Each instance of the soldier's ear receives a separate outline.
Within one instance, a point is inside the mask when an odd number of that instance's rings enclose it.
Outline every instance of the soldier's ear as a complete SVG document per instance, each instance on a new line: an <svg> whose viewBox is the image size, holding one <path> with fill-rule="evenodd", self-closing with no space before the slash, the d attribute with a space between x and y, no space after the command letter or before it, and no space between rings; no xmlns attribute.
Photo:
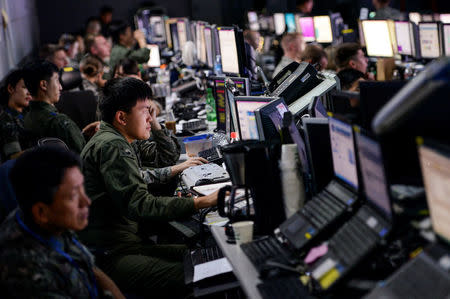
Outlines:
<svg viewBox="0 0 450 299"><path fill-rule="evenodd" d="M49 213L47 205L41 202L36 202L32 207L32 213L34 221L40 226L42 226L46 225L49 221L48 213Z"/></svg>
<svg viewBox="0 0 450 299"><path fill-rule="evenodd" d="M40 80L39 85L39 86L42 90L47 91L48 82L45 80Z"/></svg>
<svg viewBox="0 0 450 299"><path fill-rule="evenodd" d="M10 95L14 93L14 89L16 89L10 84L8 84L7 89L7 91Z"/></svg>
<svg viewBox="0 0 450 299"><path fill-rule="evenodd" d="M121 125L124 126L127 124L127 113L119 110L120 111L116 111L115 118L116 122Z"/></svg>

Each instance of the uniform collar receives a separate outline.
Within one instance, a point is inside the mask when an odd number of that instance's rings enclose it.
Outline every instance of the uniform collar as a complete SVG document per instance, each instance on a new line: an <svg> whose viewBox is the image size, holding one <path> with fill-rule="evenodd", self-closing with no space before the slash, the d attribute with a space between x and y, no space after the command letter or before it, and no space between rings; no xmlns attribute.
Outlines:
<svg viewBox="0 0 450 299"><path fill-rule="evenodd" d="M100 131L108 132L112 133L121 137L128 143L128 142L124 136L112 125L107 122L103 121L101 121L100 126Z"/></svg>
<svg viewBox="0 0 450 299"><path fill-rule="evenodd" d="M30 104L30 108L33 109L38 109L47 110L50 112L58 112L55 106L42 101L31 101Z"/></svg>

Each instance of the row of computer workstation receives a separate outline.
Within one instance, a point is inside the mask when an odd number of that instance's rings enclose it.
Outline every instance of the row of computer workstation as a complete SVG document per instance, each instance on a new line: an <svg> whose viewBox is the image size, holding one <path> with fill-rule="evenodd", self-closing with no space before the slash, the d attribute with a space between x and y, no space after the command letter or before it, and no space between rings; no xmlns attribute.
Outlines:
<svg viewBox="0 0 450 299"><path fill-rule="evenodd" d="M173 64L178 51L184 51L187 42L192 41L197 49L192 66L195 78L172 87L180 99L172 105L178 119L200 120L201 126L186 131L205 129L204 113L199 113L197 97L203 85L212 89L216 114L215 135L232 136L235 143L217 142L203 154L220 168L189 169L181 176L189 193L206 194L221 187L218 209L201 211L193 220L199 223L199 231L184 222L173 224L183 232L201 232L202 243L211 229L219 247L202 248L200 255L193 251L187 259L187 283L198 282L197 295L239 286L252 298L350 297L385 298L443 298L450 295L450 249L447 242L450 238L450 203L449 199L450 161L448 103L450 60L441 56L449 53L450 24L432 21L415 23L417 19L406 22L383 20L365 20L360 22L362 40L369 56L378 59L395 58L400 69L405 61L422 65L411 73L407 81L361 81L359 94L341 91L339 81L334 72L319 71L307 63L291 63L270 81L259 83L249 78L250 70L242 32L239 28L210 25L205 22L192 22L184 18L169 19L159 15L152 15L145 9L136 13L136 27L144 30L149 44L158 51L153 53L148 66L158 67L162 60ZM302 17L292 14L276 14L270 17L248 12L249 27L274 38L286 31L301 32L306 41L327 44L341 43L346 37L345 27L339 15ZM283 156L285 144L295 144L297 158L288 162L295 166L300 187L297 194L287 194L279 161ZM238 246L233 244L233 231L227 224L243 220L254 220L254 237L252 242ZM217 267L216 272L200 265L228 258L231 265ZM345 102L354 97L359 98L359 110L349 112ZM293 212L286 212L287 197L299 208ZM240 282L230 283L235 277L223 275L234 271ZM253 267L249 273L238 264Z"/></svg>

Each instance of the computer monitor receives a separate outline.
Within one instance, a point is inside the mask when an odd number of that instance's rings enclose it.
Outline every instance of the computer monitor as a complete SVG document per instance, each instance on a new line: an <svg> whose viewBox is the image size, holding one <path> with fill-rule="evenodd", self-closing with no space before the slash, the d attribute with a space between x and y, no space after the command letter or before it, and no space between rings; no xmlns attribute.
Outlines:
<svg viewBox="0 0 450 299"><path fill-rule="evenodd" d="M422 17L421 17L420 13L416 12L410 12L408 16L409 16L409 20L414 23L417 24L422 21Z"/></svg>
<svg viewBox="0 0 450 299"><path fill-rule="evenodd" d="M394 55L388 22L387 20L365 20L361 22L368 56L375 57L393 57Z"/></svg>
<svg viewBox="0 0 450 299"><path fill-rule="evenodd" d="M146 40L147 43L151 43L150 30L150 16L151 12L150 9L142 8L144 9L139 9L135 15L134 16L134 20L135 28L138 29L144 33Z"/></svg>
<svg viewBox="0 0 450 299"><path fill-rule="evenodd" d="M296 32L296 30L295 15L292 13L286 13L285 16L285 21L287 29L287 32L290 33Z"/></svg>
<svg viewBox="0 0 450 299"><path fill-rule="evenodd" d="M448 196L450 193L450 153L448 149L437 144L433 145L425 143L419 147L419 157L426 195L426 199L428 204L433 230L438 236L450 243L450 203Z"/></svg>
<svg viewBox="0 0 450 299"><path fill-rule="evenodd" d="M166 35L167 47L173 49L173 44L172 37L171 26L170 25L174 23L176 24L177 19L175 18L166 18L165 21L165 29Z"/></svg>
<svg viewBox="0 0 450 299"><path fill-rule="evenodd" d="M162 16L151 16L149 19L150 26L149 29L149 34L150 40L149 38L149 43L154 44L152 43L158 44L162 44L166 42L166 38L164 22L164 17Z"/></svg>
<svg viewBox="0 0 450 299"><path fill-rule="evenodd" d="M443 46L445 53L446 56L450 56L450 24L444 24L443 27Z"/></svg>
<svg viewBox="0 0 450 299"><path fill-rule="evenodd" d="M396 21L395 24L395 28L397 44L397 49L399 54L404 55L411 56L415 56L414 45L414 41L411 24L409 22L403 21Z"/></svg>
<svg viewBox="0 0 450 299"><path fill-rule="evenodd" d="M208 64L207 57L207 53L205 35L204 36L205 23L203 22L197 22L196 27L196 38L197 56L199 61L203 64Z"/></svg>
<svg viewBox="0 0 450 299"><path fill-rule="evenodd" d="M148 67L153 68L159 68L161 65L160 57L159 46L155 44L151 45L149 43L146 47L150 50L149 60L147 62Z"/></svg>
<svg viewBox="0 0 450 299"><path fill-rule="evenodd" d="M370 138L362 132L359 127L355 127L354 129L360 169L361 173L364 192L366 199L388 218L391 219L393 214L389 193L389 189L386 178L381 148L378 142Z"/></svg>
<svg viewBox="0 0 450 299"><path fill-rule="evenodd" d="M205 26L204 31L204 37L205 41L206 53L207 63L208 67L213 68L214 66L215 57L213 49L212 34L211 27L209 26Z"/></svg>
<svg viewBox="0 0 450 299"><path fill-rule="evenodd" d="M353 137L353 131L351 125L330 116L329 120L329 124L331 147L334 173L335 177L347 184L356 190L358 190L358 181L355 151Z"/></svg>
<svg viewBox="0 0 450 299"><path fill-rule="evenodd" d="M436 22L419 22L419 40L422 58L431 59L437 58L441 56L441 44L440 39L441 35L440 30L440 23Z"/></svg>
<svg viewBox="0 0 450 299"><path fill-rule="evenodd" d="M218 33L220 48L220 53L222 61L222 69L225 74L230 74L239 75L240 73L239 56L235 29L232 27L218 27Z"/></svg>
<svg viewBox="0 0 450 299"><path fill-rule="evenodd" d="M321 118L328 118L327 112L325 107L323 104L320 96L316 96L311 102L310 106L308 110L309 110L310 117Z"/></svg>
<svg viewBox="0 0 450 299"><path fill-rule="evenodd" d="M274 21L275 33L277 35L281 35L286 31L286 27L285 18L283 13L275 13L273 17L274 17Z"/></svg>
<svg viewBox="0 0 450 299"><path fill-rule="evenodd" d="M255 110L273 100L273 98L255 97L235 97L234 102L238 124L238 131L241 140L259 140L260 137L258 131L257 127L257 123L255 114Z"/></svg>
<svg viewBox="0 0 450 299"><path fill-rule="evenodd" d="M448 14L440 14L440 21L445 24L450 24L450 14L446 13Z"/></svg>
<svg viewBox="0 0 450 299"><path fill-rule="evenodd" d="M265 140L270 142L272 140L280 140L281 136L280 133L282 129L284 114L289 111L288 107L282 98L278 98L255 110L257 124L260 140ZM293 121L289 126L289 132L293 141L297 146L299 157L303 172L308 173L310 172L307 157L305 143Z"/></svg>
<svg viewBox="0 0 450 299"><path fill-rule="evenodd" d="M184 48L184 46L188 40L188 25L187 20L183 18L184 19L178 19L177 24L177 29L179 45L179 48L182 52Z"/></svg>
<svg viewBox="0 0 450 299"><path fill-rule="evenodd" d="M249 11L247 14L248 19L249 27L250 30L259 31L260 29L260 25L259 25L257 13L254 11Z"/></svg>
<svg viewBox="0 0 450 299"><path fill-rule="evenodd" d="M178 35L178 25L176 20L175 22L173 22L169 23L170 31L172 46L173 50L176 52L181 50Z"/></svg>
<svg viewBox="0 0 450 299"><path fill-rule="evenodd" d="M332 28L331 21L329 16L315 16L314 19L314 28L316 40L319 43L332 43L333 41L333 33Z"/></svg>
<svg viewBox="0 0 450 299"><path fill-rule="evenodd" d="M312 42L316 40L314 22L314 18L312 17L300 17L298 20L301 33L305 42Z"/></svg>

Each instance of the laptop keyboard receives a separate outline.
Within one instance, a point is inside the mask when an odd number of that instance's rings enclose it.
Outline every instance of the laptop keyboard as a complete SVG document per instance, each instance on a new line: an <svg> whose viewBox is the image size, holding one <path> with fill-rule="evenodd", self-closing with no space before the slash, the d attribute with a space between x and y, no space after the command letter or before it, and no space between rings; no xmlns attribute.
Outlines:
<svg viewBox="0 0 450 299"><path fill-rule="evenodd" d="M198 152L198 156L204 158L210 162L213 162L222 159L222 157L217 147L213 147L206 150Z"/></svg>
<svg viewBox="0 0 450 299"><path fill-rule="evenodd" d="M344 264L348 266L353 266L376 245L379 238L376 234L355 216L350 220L329 240L329 247Z"/></svg>
<svg viewBox="0 0 450 299"><path fill-rule="evenodd" d="M301 212L316 228L320 230L335 220L340 215L345 211L345 205L327 194L317 194L313 199L306 203Z"/></svg>
<svg viewBox="0 0 450 299"><path fill-rule="evenodd" d="M191 257L192 263L194 266L200 264L215 260L221 258L225 257L224 256L222 252L218 246L214 246L214 247L203 248L195 250L191 252Z"/></svg>
<svg viewBox="0 0 450 299"><path fill-rule="evenodd" d="M280 298L285 299L310 298L308 290L300 281L297 276L288 276L284 277L273 279L268 280L261 284L257 286L263 298L271 299L275 299Z"/></svg>
<svg viewBox="0 0 450 299"><path fill-rule="evenodd" d="M256 240L252 242L241 245L241 248L253 264L259 271L261 268L268 259L274 259L284 264L293 265L297 264L298 260L292 256L290 252L286 249L282 247L280 243L273 237L267 237L267 238Z"/></svg>
<svg viewBox="0 0 450 299"><path fill-rule="evenodd" d="M192 120L194 121L190 121L182 123L182 130L185 131L193 131L206 130L207 128L207 126L205 120Z"/></svg>

